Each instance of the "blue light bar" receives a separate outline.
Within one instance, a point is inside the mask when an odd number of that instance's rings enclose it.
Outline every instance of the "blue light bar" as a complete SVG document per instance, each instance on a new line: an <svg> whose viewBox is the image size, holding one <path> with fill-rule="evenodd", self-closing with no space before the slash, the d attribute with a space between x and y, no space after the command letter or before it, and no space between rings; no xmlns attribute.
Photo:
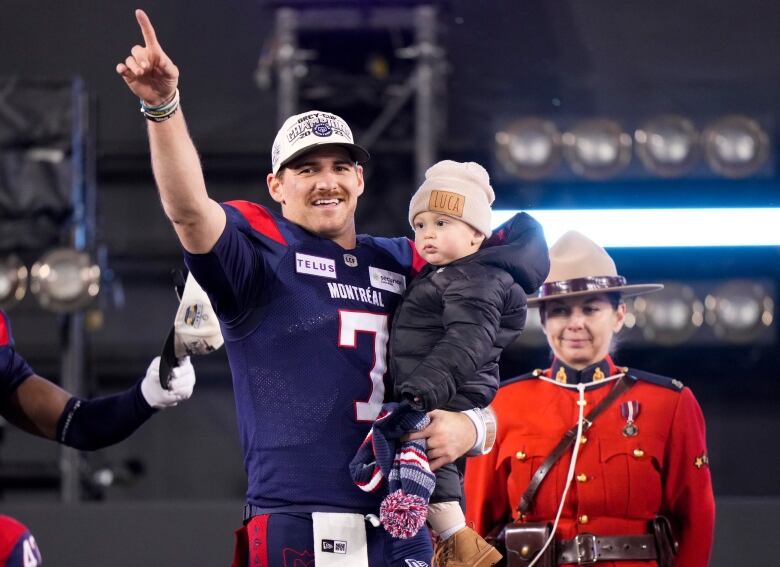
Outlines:
<svg viewBox="0 0 780 567"><path fill-rule="evenodd" d="M683 208L677 209L593 209L563 210L541 209L525 211L542 223L548 244L552 244L568 230L577 230L606 248L773 246L780 246L780 208ZM519 210L494 210L492 217L494 227L507 220Z"/></svg>

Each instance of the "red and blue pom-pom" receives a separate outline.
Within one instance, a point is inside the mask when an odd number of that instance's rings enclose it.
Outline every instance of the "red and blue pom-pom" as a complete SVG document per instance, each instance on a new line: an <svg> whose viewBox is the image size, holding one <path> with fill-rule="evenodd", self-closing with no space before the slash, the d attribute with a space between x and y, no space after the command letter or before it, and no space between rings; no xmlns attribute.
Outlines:
<svg viewBox="0 0 780 567"><path fill-rule="evenodd" d="M380 519L387 532L396 538L405 539L412 537L417 534L420 529L425 523L427 515L427 502L422 497L405 493L399 489L387 496L380 505Z"/></svg>

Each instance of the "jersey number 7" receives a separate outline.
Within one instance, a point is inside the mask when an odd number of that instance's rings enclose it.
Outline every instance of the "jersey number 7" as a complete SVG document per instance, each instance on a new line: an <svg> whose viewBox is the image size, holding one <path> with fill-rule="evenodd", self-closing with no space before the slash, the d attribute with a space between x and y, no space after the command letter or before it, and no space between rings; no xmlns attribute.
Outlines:
<svg viewBox="0 0 780 567"><path fill-rule="evenodd" d="M369 374L372 388L367 401L354 401L356 420L362 422L371 422L375 421L381 409L384 399L385 388L383 379L387 366L386 359L388 337L388 315L359 311L339 310L339 348L357 348L357 333L368 333L374 335L374 362Z"/></svg>

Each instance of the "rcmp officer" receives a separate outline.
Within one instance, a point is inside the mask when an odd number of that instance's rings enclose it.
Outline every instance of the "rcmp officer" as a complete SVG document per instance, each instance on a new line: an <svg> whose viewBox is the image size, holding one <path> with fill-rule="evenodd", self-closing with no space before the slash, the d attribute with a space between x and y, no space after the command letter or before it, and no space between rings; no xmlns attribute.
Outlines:
<svg viewBox="0 0 780 567"><path fill-rule="evenodd" d="M539 565L591 563L624 567L656 565L706 566L710 557L715 509L706 447L704 418L694 395L680 381L617 365L608 354L612 338L622 327L627 309L622 299L662 289L658 284L628 285L605 250L579 233L569 231L550 249L551 271L537 298L528 301L540 309L545 333L554 356L551 367L504 381L493 405L500 426L493 453L469 460L466 475L467 518L482 535L510 521L517 533L539 521L554 524L545 555L541 545L522 545L511 565L529 565L536 554L546 558ZM561 438L569 430L570 444ZM507 544L510 548L510 531L507 527Z"/></svg>

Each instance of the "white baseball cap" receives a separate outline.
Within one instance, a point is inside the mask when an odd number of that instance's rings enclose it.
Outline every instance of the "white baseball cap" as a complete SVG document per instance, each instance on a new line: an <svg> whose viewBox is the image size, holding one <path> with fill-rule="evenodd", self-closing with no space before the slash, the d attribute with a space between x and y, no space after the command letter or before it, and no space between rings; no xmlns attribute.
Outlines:
<svg viewBox="0 0 780 567"><path fill-rule="evenodd" d="M217 350L223 345L224 340L219 326L219 322L207 295L191 274L188 274L181 296L180 304L175 317L174 323L166 339L161 356L160 376L162 387L167 388L171 369L178 365L178 359L191 355L205 355Z"/></svg>
<svg viewBox="0 0 780 567"><path fill-rule="evenodd" d="M331 145L341 146L348 150L352 158L356 162L361 163L369 160L370 156L367 150L354 143L352 132L345 120L335 114L313 110L289 117L284 123L276 135L271 152L272 171L274 175L285 165L294 159L320 146Z"/></svg>
<svg viewBox="0 0 780 567"><path fill-rule="evenodd" d="M187 277L180 303L174 322L175 336L174 348L176 356L180 358L189 355L201 355L210 353L220 348L224 342L219 325L219 322L208 297L205 292L190 273Z"/></svg>

